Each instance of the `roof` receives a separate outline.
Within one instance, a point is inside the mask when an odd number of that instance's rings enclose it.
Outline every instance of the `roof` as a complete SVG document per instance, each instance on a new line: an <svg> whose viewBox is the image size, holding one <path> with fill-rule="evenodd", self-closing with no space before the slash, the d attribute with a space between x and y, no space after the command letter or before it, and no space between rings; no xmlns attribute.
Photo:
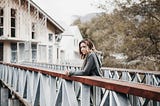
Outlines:
<svg viewBox="0 0 160 106"><path fill-rule="evenodd" d="M38 9L41 13L45 15L50 22L53 23L54 26L60 30L58 32L62 33L64 30L64 28L60 25L51 17L44 11L35 3L31 0L27 0L28 2L32 4L32 6L33 6Z"/></svg>
<svg viewBox="0 0 160 106"><path fill-rule="evenodd" d="M78 27L79 26L73 25L75 26L69 26L62 34L62 36L77 36L81 38L82 38L82 36Z"/></svg>

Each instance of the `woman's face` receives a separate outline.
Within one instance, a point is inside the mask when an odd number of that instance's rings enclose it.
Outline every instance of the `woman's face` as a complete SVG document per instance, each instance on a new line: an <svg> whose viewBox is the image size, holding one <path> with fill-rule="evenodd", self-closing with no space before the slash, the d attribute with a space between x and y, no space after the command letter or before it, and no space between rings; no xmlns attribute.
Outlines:
<svg viewBox="0 0 160 106"><path fill-rule="evenodd" d="M83 41L80 45L80 49L83 55L84 53L84 55L87 54L89 52L89 48L86 43L83 43Z"/></svg>

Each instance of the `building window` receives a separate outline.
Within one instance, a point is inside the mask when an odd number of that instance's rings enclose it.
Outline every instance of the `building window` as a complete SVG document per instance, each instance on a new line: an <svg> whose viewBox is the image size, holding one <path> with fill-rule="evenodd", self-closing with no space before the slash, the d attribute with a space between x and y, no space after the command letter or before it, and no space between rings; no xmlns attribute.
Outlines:
<svg viewBox="0 0 160 106"><path fill-rule="evenodd" d="M47 57L47 53L45 52L47 52L47 48L46 45L39 45L39 51L38 49L39 55L39 61L42 62L46 62Z"/></svg>
<svg viewBox="0 0 160 106"><path fill-rule="evenodd" d="M51 33L49 33L48 36L49 41L53 41L53 34Z"/></svg>
<svg viewBox="0 0 160 106"><path fill-rule="evenodd" d="M4 22L3 17L3 10L4 9L0 8L0 36L3 36L3 26Z"/></svg>
<svg viewBox="0 0 160 106"><path fill-rule="evenodd" d="M56 42L60 42L62 38L62 35L55 35L55 40Z"/></svg>
<svg viewBox="0 0 160 106"><path fill-rule="evenodd" d="M53 53L52 55L53 51L53 47L51 46L49 46L48 55L48 59L49 63L52 63L53 61Z"/></svg>
<svg viewBox="0 0 160 106"><path fill-rule="evenodd" d="M3 43L0 42L0 61L3 61Z"/></svg>
<svg viewBox="0 0 160 106"><path fill-rule="evenodd" d="M12 63L16 63L17 61L17 44L15 43L11 43L11 61Z"/></svg>
<svg viewBox="0 0 160 106"><path fill-rule="evenodd" d="M19 57L18 60L20 62L24 62L25 60L24 56L25 57L28 57L26 55L25 48L25 44L22 42L18 42L17 46L18 45L17 47L19 47L17 50L19 55L17 56Z"/></svg>
<svg viewBox="0 0 160 106"><path fill-rule="evenodd" d="M3 28L0 27L0 36L3 36Z"/></svg>
<svg viewBox="0 0 160 106"><path fill-rule="evenodd" d="M35 23L32 23L32 39L35 39Z"/></svg>
<svg viewBox="0 0 160 106"><path fill-rule="evenodd" d="M0 8L0 16L3 16L3 10L4 9Z"/></svg>
<svg viewBox="0 0 160 106"><path fill-rule="evenodd" d="M15 37L15 34L16 30L15 32L16 24L16 10L15 9L11 9L11 37Z"/></svg>
<svg viewBox="0 0 160 106"><path fill-rule="evenodd" d="M32 32L32 39L35 39L35 32Z"/></svg>
<svg viewBox="0 0 160 106"><path fill-rule="evenodd" d="M36 44L32 44L31 46L32 50L32 62L36 62L37 58L37 45Z"/></svg>
<svg viewBox="0 0 160 106"><path fill-rule="evenodd" d="M57 48L57 60L59 60L59 48Z"/></svg>
<svg viewBox="0 0 160 106"><path fill-rule="evenodd" d="M11 27L15 27L15 18L11 18Z"/></svg>
<svg viewBox="0 0 160 106"><path fill-rule="evenodd" d="M11 37L15 37L15 28L11 28Z"/></svg>

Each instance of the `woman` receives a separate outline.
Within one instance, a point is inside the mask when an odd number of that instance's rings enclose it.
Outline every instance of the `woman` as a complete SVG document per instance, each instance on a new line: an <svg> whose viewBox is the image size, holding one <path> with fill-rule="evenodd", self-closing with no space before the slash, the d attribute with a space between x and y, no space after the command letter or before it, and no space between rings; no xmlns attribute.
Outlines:
<svg viewBox="0 0 160 106"><path fill-rule="evenodd" d="M92 76L101 76L101 74L99 70L100 70L100 61L97 56L95 52L93 51L95 51L95 47L91 40L87 39L82 40L79 44L79 52L82 59L84 59L84 62L82 66L82 70L76 71L65 71L65 74L69 76L75 75L79 75L83 76L81 75Z"/></svg>

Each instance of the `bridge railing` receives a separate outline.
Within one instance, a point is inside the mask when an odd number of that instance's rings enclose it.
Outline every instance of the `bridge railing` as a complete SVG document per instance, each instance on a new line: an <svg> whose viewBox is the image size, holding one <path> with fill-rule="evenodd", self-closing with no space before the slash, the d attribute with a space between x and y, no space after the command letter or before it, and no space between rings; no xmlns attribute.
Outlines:
<svg viewBox="0 0 160 106"><path fill-rule="evenodd" d="M116 79L125 81L137 83L142 83L147 85L160 86L160 71L150 71L140 70L126 69L110 68L105 67L103 68L102 68L105 77L108 78Z"/></svg>
<svg viewBox="0 0 160 106"><path fill-rule="evenodd" d="M144 84L156 86L160 86L160 71L150 71L130 69L111 68L106 67L102 67L101 69L105 78L109 78L117 80L127 81L137 83L142 83ZM64 65L51 64L41 63L36 63L26 62L22 64L27 65L34 67L40 67L48 69L57 70L76 70L74 71L80 70L80 66Z"/></svg>
<svg viewBox="0 0 160 106"><path fill-rule="evenodd" d="M44 63L30 62L24 62L19 64L24 65L35 67L39 67L47 69L56 70L64 71L65 70L76 70L74 71L79 70L82 68L79 66L68 65L58 64L52 64Z"/></svg>
<svg viewBox="0 0 160 106"><path fill-rule="evenodd" d="M19 98L21 98L26 106L85 106L122 106L159 106L160 104L160 87L138 83L133 83L116 79L102 78L98 77L82 76L77 76L69 77L63 74L63 70L61 71L54 71L52 70L26 66L13 64L4 63L0 63L0 78L4 85L8 87L14 94L18 95Z"/></svg>

